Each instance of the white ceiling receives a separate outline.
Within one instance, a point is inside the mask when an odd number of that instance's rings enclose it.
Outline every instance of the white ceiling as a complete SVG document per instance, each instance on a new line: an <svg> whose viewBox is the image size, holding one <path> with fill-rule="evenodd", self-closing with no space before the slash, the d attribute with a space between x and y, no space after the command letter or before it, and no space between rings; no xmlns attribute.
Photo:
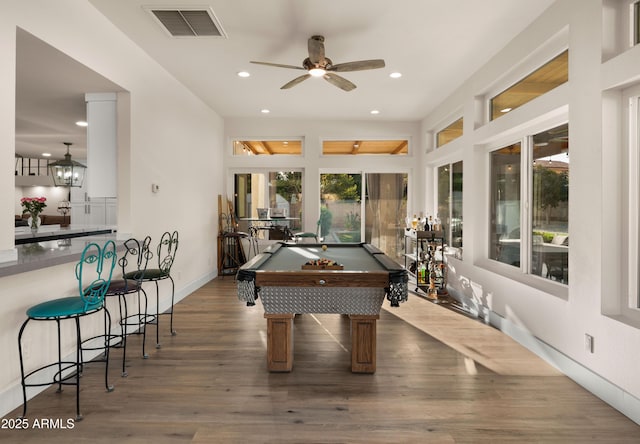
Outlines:
<svg viewBox="0 0 640 444"><path fill-rule="evenodd" d="M271 112L263 118L282 118L419 121L547 8L554 0L232 0L209 0L206 4L182 0L89 0L97 9L199 97L224 117L264 116L259 111L267 107ZM20 67L42 61L22 50L19 38L19 84L23 89L18 95L17 140L32 129L26 116L35 115L36 110L28 104L39 102L35 94L54 94L50 89L59 88L60 106L53 106L52 115L45 116L48 107L40 107L38 120L69 115L69 121L74 121L84 105L79 99L79 107L65 106L65 101L99 85L78 81L82 70L76 67L74 76L63 76L71 82L57 85L37 79L29 79ZM335 63L381 58L386 61L386 68L340 74L357 85L356 90L345 92L321 79L309 79L289 90L280 90L281 86L305 72L296 70L250 64L252 60L299 66L307 55L307 38L317 34L324 35L326 54ZM229 38L210 37L176 38L169 36L146 9L150 7L211 7ZM103 87L118 88L90 71L84 73L89 82L106 82ZM59 131L66 136L77 129L54 127L51 132ZM47 86L50 91L32 89L33 80ZM391 79L388 74L395 71L403 73L401 79ZM252 73L246 80L236 75L242 70ZM374 108L381 112L376 117L369 114ZM33 45L25 46L25 51L34 50ZM27 148L17 144L17 150Z"/></svg>

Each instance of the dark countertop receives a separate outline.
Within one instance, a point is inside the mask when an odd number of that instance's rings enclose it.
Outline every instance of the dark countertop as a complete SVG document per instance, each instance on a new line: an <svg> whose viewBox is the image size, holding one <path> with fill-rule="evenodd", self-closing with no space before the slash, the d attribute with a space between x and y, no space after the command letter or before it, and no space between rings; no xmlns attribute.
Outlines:
<svg viewBox="0 0 640 444"><path fill-rule="evenodd" d="M117 235L114 231L110 233L90 235L81 237L71 237L55 240L47 240L16 245L18 259L15 261L4 262L0 263L0 278L16 274L40 269L66 263L78 261L82 252L87 244L91 242L95 242L101 245L110 240L116 241L117 250L120 251L123 247L123 243L116 240ZM52 233L42 233L44 238Z"/></svg>

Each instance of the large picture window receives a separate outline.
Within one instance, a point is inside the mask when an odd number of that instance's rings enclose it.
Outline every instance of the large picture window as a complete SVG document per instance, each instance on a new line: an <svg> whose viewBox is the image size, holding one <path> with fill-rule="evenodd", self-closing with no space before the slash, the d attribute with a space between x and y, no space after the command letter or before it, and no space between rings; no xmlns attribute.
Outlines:
<svg viewBox="0 0 640 444"><path fill-rule="evenodd" d="M569 149L568 124L560 126L526 137L521 141L491 152L491 193L489 254L490 258L521 269L525 273L538 276L565 284L569 282L568 254L569 250L568 216L569 188Z"/></svg>

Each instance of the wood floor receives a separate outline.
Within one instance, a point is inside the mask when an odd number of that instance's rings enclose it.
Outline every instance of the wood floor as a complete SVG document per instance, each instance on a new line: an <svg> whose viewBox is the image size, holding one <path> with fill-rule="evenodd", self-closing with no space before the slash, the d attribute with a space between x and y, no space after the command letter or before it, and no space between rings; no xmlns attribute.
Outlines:
<svg viewBox="0 0 640 444"><path fill-rule="evenodd" d="M149 347L150 359L140 358L138 336L129 340L128 378L119 376L120 350L112 351L111 379L116 391L104 392L101 363L87 368L82 381L81 405L84 418L71 429L0 430L0 442L15 443L293 443L640 443L640 427L496 330L414 296L399 309L389 308L387 302L378 322L377 372L373 375L350 373L349 318L337 315L304 315L295 317L293 373L267 373L265 358L266 323L260 303L250 308L237 300L234 280L229 277L212 281L176 305L175 325L178 336L169 336L167 318L161 328L163 348ZM28 403L29 420L66 419L75 417L74 389L70 388L59 395L51 387ZM17 418L20 408L5 417Z"/></svg>

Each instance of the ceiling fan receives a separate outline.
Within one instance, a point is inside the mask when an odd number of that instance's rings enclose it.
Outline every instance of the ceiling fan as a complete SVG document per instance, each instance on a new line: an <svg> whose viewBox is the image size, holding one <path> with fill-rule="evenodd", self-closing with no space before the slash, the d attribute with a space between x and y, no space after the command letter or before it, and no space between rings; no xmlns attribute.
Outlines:
<svg viewBox="0 0 640 444"><path fill-rule="evenodd" d="M298 66L254 61L250 63L285 68L303 70L309 71L307 73L292 80L281 87L281 89L288 89L311 77L322 77L330 83L345 91L350 91L356 88L356 85L343 77L339 76L336 72L348 72L383 68L385 64L384 60L378 59L357 61L342 63L334 65L331 60L325 56L324 41L324 37L319 35L314 35L308 39L308 49L309 57L302 62L302 66Z"/></svg>

